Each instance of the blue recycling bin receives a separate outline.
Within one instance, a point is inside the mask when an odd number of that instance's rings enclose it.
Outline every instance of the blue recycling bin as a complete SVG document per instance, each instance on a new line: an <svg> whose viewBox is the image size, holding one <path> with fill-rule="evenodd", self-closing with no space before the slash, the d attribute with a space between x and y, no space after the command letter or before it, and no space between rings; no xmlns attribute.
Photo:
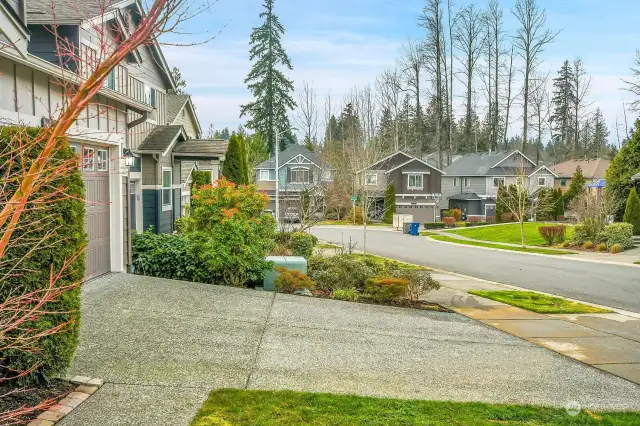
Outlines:
<svg viewBox="0 0 640 426"><path fill-rule="evenodd" d="M419 236L420 228L420 223L418 222L412 222L411 224L410 231L410 235L415 236Z"/></svg>

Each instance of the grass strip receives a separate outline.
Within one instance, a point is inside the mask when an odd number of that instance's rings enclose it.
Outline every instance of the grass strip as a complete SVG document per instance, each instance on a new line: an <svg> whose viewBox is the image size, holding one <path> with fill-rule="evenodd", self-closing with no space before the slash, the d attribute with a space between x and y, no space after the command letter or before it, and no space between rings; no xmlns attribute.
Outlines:
<svg viewBox="0 0 640 426"><path fill-rule="evenodd" d="M584 410L575 416L569 415L565 409L520 405L508 405L477 403L388 399L323 393L308 393L288 391L265 391L234 389L213 390L189 426L240 425L253 426L299 425L384 426L394 425L447 426L494 426L503 424L513 426L568 426L572 425L627 426L640 424L640 414L628 412L593 412Z"/></svg>
<svg viewBox="0 0 640 426"><path fill-rule="evenodd" d="M592 313L608 313L612 311L604 309L580 303L574 302L561 298L528 291L505 291L501 290L489 291L473 290L468 293L507 304L538 313L549 314L569 314Z"/></svg>
<svg viewBox="0 0 640 426"><path fill-rule="evenodd" d="M436 235L428 237L438 241L449 242L463 245L499 249L518 252L531 253L554 255L569 255L574 253L566 251L533 247L525 247L527 248L520 247L474 241L467 240L463 240L442 235Z"/></svg>

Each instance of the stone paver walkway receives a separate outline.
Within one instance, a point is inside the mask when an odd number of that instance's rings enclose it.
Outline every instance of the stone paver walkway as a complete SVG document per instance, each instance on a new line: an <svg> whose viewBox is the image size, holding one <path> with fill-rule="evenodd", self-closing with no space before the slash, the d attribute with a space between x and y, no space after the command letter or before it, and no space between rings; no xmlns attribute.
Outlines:
<svg viewBox="0 0 640 426"><path fill-rule="evenodd" d="M425 298L436 302L470 318L559 353L631 381L640 384L640 315L628 313L551 315L539 314L484 298L467 294L468 290L502 290L514 288L446 273L433 273L434 278L440 281L443 286L439 291L428 294Z"/></svg>
<svg viewBox="0 0 640 426"><path fill-rule="evenodd" d="M565 407L570 401L594 410L640 410L640 386L457 314L369 305L127 275L114 274L87 283L83 290L80 342L71 374L103 378L105 385L61 422L61 426L106 426L187 425L212 389L223 387L333 392L401 398L535 404ZM451 280L448 288L464 285ZM444 292L436 295L446 300Z"/></svg>

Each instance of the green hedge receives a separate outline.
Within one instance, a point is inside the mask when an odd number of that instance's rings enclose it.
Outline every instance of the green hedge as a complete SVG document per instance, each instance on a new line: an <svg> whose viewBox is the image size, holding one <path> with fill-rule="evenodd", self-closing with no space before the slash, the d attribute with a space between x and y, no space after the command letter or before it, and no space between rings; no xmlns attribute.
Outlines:
<svg viewBox="0 0 640 426"><path fill-rule="evenodd" d="M13 240L28 233L30 238L37 240L43 237L45 232L55 229L55 233L48 241L46 247L39 248L22 263L20 276L10 276L0 280L0 299L4 299L10 294L20 294L48 286L50 265L53 264L55 270L59 271L64 262L82 249L86 242L85 221L84 186L79 169L73 169L63 177L55 180L55 186L63 186L71 198L50 203L46 209L24 211L20 222L29 225L13 234ZM73 324L63 332L46 337L40 340L38 345L43 351L36 354L27 354L15 351L10 351L0 354L0 376L12 376L8 369L23 370L39 361L40 365L34 373L20 380L24 384L34 384L64 374L73 359L77 343L79 327L80 290L76 289L65 293L58 302L46 306L48 310L61 313L48 315L29 325L37 329L44 330L73 319ZM67 274L60 280L60 285L75 283L83 280L85 267L83 253L67 270ZM0 152L6 152L11 135L18 131L27 133L32 139L40 129L28 128L2 127L0 131ZM11 264L24 256L34 246L28 239L26 244L8 251L4 260ZM51 161L52 166L74 157L72 151L66 146L57 153ZM29 158L35 158L38 150L34 148L31 153L22 151ZM11 194L13 189L10 182L4 193ZM42 188L42 193L50 192L54 186ZM6 170L1 169L0 174L5 176ZM0 198L0 205L7 201ZM17 163L11 167L20 167Z"/></svg>
<svg viewBox="0 0 640 426"><path fill-rule="evenodd" d="M191 174L192 183L192 187L198 188L204 185L208 184L212 184L212 176L211 171L203 170L193 170Z"/></svg>
<svg viewBox="0 0 640 426"><path fill-rule="evenodd" d="M614 224L607 225L604 230L598 234L597 242L606 244L607 248L611 249L612 245L619 244L624 250L632 248L634 243L633 238L633 225L626 223L612 223Z"/></svg>
<svg viewBox="0 0 640 426"><path fill-rule="evenodd" d="M314 248L318 241L317 236L304 232L294 232L290 235L289 244L289 248L291 249L294 256L301 256L308 259L313 255Z"/></svg>
<svg viewBox="0 0 640 426"><path fill-rule="evenodd" d="M435 229L442 229L446 228L446 224L443 222L427 222L429 223L423 223L424 229L428 230Z"/></svg>

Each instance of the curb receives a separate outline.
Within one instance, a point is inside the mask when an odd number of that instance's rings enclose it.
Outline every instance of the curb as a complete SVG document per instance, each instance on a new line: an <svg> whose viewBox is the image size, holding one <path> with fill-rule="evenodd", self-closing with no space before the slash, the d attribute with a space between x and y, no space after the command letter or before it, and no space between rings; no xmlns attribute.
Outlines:
<svg viewBox="0 0 640 426"><path fill-rule="evenodd" d="M584 262L600 264L609 264L613 265L634 267L638 268L640 265L613 261L601 260L587 259L567 256L570 254L580 254L575 252L567 251L566 255L552 255L537 253L522 252L511 250L470 245L459 244L446 241L441 241L430 238L430 236L424 236L430 240L437 243L446 244L457 246L462 246L478 249L490 250L495 251L520 254L533 256L554 258L557 259L561 257L563 259Z"/></svg>
<svg viewBox="0 0 640 426"><path fill-rule="evenodd" d="M39 415L36 419L28 423L27 426L53 426L59 422L71 412L85 401L99 389L103 386L104 382L102 379L86 377L87 376L75 376L68 381L78 386L64 398Z"/></svg>

